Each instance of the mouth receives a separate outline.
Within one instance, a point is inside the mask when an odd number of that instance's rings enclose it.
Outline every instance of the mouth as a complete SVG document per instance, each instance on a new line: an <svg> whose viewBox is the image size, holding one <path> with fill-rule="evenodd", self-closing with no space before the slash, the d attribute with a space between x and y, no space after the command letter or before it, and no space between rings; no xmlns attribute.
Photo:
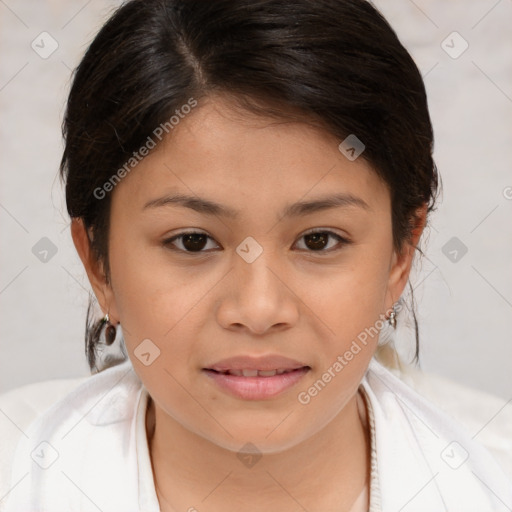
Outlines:
<svg viewBox="0 0 512 512"><path fill-rule="evenodd" d="M309 367L304 366L304 367L292 369L277 369L269 370L247 369L238 370L236 369L230 369L223 371L216 370L212 369L205 369L205 370L226 375L233 375L241 377L272 377L276 375L281 375L285 373L289 373Z"/></svg>
<svg viewBox="0 0 512 512"><path fill-rule="evenodd" d="M218 370L211 368L203 368L202 371L218 388L232 396L245 400L263 400L275 397L294 387L312 368L308 366L302 366L297 368L280 368L260 370L261 369L230 369Z"/></svg>

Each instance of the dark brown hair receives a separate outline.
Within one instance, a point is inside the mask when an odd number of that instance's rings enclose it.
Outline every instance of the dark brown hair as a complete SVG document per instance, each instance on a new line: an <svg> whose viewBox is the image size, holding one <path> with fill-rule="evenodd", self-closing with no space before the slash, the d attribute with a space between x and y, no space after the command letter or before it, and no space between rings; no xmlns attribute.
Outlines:
<svg viewBox="0 0 512 512"><path fill-rule="evenodd" d="M393 240L399 250L410 238L416 209L426 204L429 211L433 209L438 183L437 169L432 157L433 135L424 85L418 68L388 23L372 4L363 0L133 0L122 5L109 19L91 43L74 74L63 125L65 144L60 171L66 183L66 199L69 216L83 219L86 228L93 233L92 248L109 281L108 244L110 194L99 200L93 192L103 186L143 143L152 132L192 97L198 101L214 94L226 94L247 111L280 119L299 120L322 127L341 140L353 133L366 145L363 155L389 187L392 203ZM89 307L86 334L86 351L91 371L95 366L100 324L91 325Z"/></svg>

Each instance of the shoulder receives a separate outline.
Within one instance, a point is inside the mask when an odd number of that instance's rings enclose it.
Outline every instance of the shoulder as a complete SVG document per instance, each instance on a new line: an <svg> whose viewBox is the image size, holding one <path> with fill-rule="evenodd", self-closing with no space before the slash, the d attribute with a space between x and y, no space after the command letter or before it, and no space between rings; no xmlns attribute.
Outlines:
<svg viewBox="0 0 512 512"><path fill-rule="evenodd" d="M27 436L26 432L31 424L88 378L51 380L23 386L11 390L0 395L0 430L1 434L0 439L0 497L6 496L10 490L11 470L13 463L16 446L22 438ZM2 500L0 504L0 510L2 510Z"/></svg>
<svg viewBox="0 0 512 512"><path fill-rule="evenodd" d="M137 399L141 384L128 361L96 374L83 378L48 381L18 388L0 396L0 490L0 511L6 510L7 502L29 499L28 494L39 488L58 486L56 480L61 464L83 453L81 464L93 451L88 443L92 435L102 435L118 425L122 427L133 418L133 405ZM36 466L33 453L41 456L43 472ZM58 468L53 471L48 469L51 465Z"/></svg>
<svg viewBox="0 0 512 512"><path fill-rule="evenodd" d="M472 391L448 382L437 382L432 388L427 385L428 377L409 377L409 385L373 359L363 382L363 387L370 401L376 433L375 440L378 470L384 510L393 509L418 512L438 509L470 512L508 510L512 507L512 481L486 447L478 441L478 431L472 431L468 426L471 418L482 427L496 430L503 447L510 441L503 431L490 426L490 419L479 413L471 415L470 408L476 404L471 402ZM440 403L448 407L451 400L460 404L455 414L447 414ZM422 390L428 397L421 395L411 384ZM479 396L479 400L485 402L485 397ZM495 445L500 445L500 441L494 441Z"/></svg>
<svg viewBox="0 0 512 512"><path fill-rule="evenodd" d="M436 406L451 418L458 422L463 428L471 434L472 439L483 445L492 455L512 481L512 400L506 400L495 395L461 385L443 377L422 371L416 368L410 368L402 374L401 379L423 397Z"/></svg>

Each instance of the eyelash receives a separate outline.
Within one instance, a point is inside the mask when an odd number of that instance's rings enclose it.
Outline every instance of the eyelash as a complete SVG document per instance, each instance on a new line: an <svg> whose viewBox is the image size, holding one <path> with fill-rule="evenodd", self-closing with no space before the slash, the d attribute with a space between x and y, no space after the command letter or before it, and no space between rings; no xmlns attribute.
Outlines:
<svg viewBox="0 0 512 512"><path fill-rule="evenodd" d="M343 246L351 244L351 240L340 235L332 231L325 229L318 228L307 232L302 235L299 240L306 236L318 233L325 234L336 239L341 245L341 247L315 251L313 250L301 249L304 251L314 254L331 253L342 249ZM206 233L201 231L186 231L173 236L170 238L163 240L162 245L174 251L182 252L183 253L193 255L210 252L209 250L189 251L173 247L173 242L176 240L188 235L206 235L209 240L215 240Z"/></svg>

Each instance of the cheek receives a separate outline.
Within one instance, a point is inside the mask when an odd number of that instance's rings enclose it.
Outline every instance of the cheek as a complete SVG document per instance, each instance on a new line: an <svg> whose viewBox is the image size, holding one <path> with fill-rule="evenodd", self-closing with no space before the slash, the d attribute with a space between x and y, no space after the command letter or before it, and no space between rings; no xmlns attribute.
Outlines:
<svg viewBox="0 0 512 512"><path fill-rule="evenodd" d="M382 251L383 257L375 256L368 247L368 251L358 251L357 258L346 267L331 272L328 279L324 279L322 286L317 288L310 298L314 308L325 322L332 329L334 337L345 343L355 337L358 333L374 324L384 310L387 285L389 275L386 252Z"/></svg>
<svg viewBox="0 0 512 512"><path fill-rule="evenodd" d="M380 330L384 325L385 321L383 317L388 268L385 258L379 258L368 248L364 256L359 257L356 263L333 274L329 280L325 280L322 293L315 293L313 306L323 324L328 326L327 336L318 336L316 349L319 356L319 365L309 379L298 391L297 400L304 412L326 422L331 420L355 393L373 355L377 345Z"/></svg>
<svg viewBox="0 0 512 512"><path fill-rule="evenodd" d="M152 367L162 366L183 375L188 371L193 371L196 361L190 355L200 353L197 345L201 340L205 325L212 317L212 291L226 273L223 269L197 265L186 268L182 266L171 264L165 249L138 246L126 237L121 244L121 239L114 240L111 246L111 271L116 303L126 345L135 367L144 372L145 368L137 358L141 350L140 345L145 339L145 346L159 354Z"/></svg>
<svg viewBox="0 0 512 512"><path fill-rule="evenodd" d="M188 273L163 263L159 258L158 251L154 249L135 248L128 251L118 240L110 245L112 284L115 291L115 298L126 347L134 368L146 387L157 401L172 402L172 410L188 410L190 397L185 393L179 383L183 383L187 387L195 361L191 356L195 351L195 340L199 339L196 334L205 320L205 313L201 301L207 290L210 279L201 280L196 277L192 286ZM136 247L125 238L126 247Z"/></svg>
<svg viewBox="0 0 512 512"><path fill-rule="evenodd" d="M183 314L182 310L187 301L187 296L191 291L185 280L184 276L169 266L165 267L158 259L159 251L132 240L128 231L125 237L121 236L114 238L110 241L110 258L112 285L115 295L115 300L127 347L133 351L142 340L148 338L160 346L163 335L168 332Z"/></svg>
<svg viewBox="0 0 512 512"><path fill-rule="evenodd" d="M381 247L368 246L357 252L357 256L350 265L332 273L331 278L324 280L323 293L315 293L314 308L322 321L329 329L324 331L324 335L317 337L318 351L320 363L319 367L306 386L301 389L303 400L299 400L311 414L324 415L334 410L339 410L355 392L360 381L365 372L377 346L380 330L386 325L383 317L389 266L389 253Z"/></svg>

